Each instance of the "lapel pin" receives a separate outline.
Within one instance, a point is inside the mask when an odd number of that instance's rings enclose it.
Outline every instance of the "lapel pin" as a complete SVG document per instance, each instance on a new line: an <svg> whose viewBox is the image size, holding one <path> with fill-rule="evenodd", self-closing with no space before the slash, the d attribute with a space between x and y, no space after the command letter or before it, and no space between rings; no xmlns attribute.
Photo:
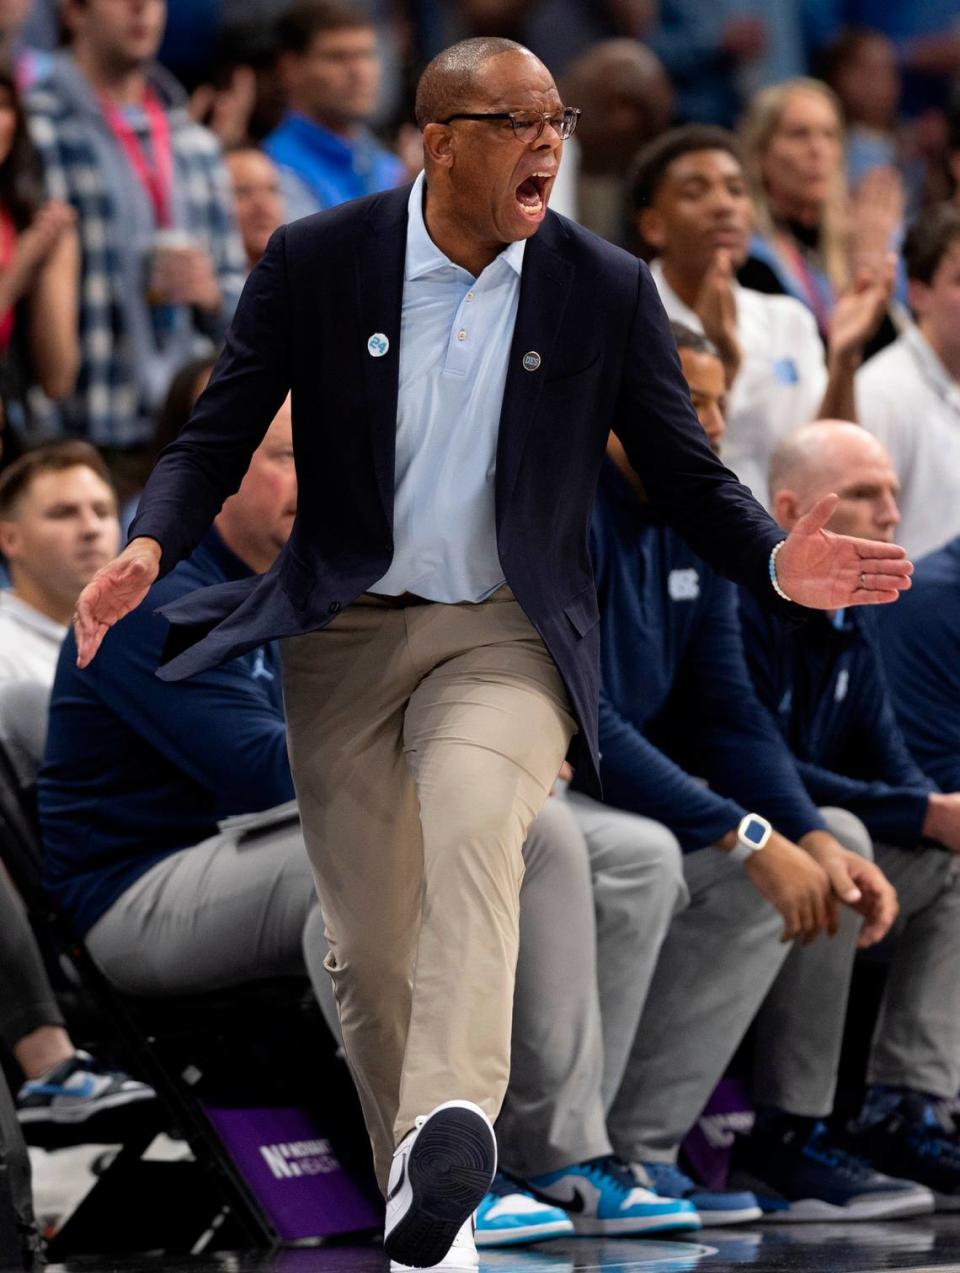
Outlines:
<svg viewBox="0 0 960 1273"><path fill-rule="evenodd" d="M524 369L531 372L537 370L541 364L541 357L539 353L535 351L530 351L523 356L522 363Z"/></svg>
<svg viewBox="0 0 960 1273"><path fill-rule="evenodd" d="M389 339L384 333L376 332L370 336L367 342L368 353L373 357L378 358L383 356L389 351Z"/></svg>

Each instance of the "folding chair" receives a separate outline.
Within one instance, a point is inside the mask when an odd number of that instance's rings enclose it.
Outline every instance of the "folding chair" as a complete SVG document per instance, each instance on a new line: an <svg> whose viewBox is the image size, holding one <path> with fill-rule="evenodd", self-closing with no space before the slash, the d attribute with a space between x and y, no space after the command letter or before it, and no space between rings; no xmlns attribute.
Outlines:
<svg viewBox="0 0 960 1273"><path fill-rule="evenodd" d="M23 898L42 948L55 959L65 959L83 996L91 1000L106 1037L79 1037L93 1050L122 1055L129 1068L158 1092L160 1115L156 1123L138 1121L105 1171L49 1245L52 1261L74 1254L161 1249L170 1253L243 1247L266 1247L368 1232L382 1227L382 1204L376 1189L357 1099L305 978L273 979L203 995L142 999L117 993L50 905L42 886L42 851L32 794L22 790L9 756L0 745L0 857ZM194 1161L154 1161L144 1157L158 1130L172 1126L189 1144ZM86 1020L80 1028L99 1029Z"/></svg>
<svg viewBox="0 0 960 1273"><path fill-rule="evenodd" d="M0 1075L0 1269L38 1270L42 1265L40 1240L32 1205L30 1164L21 1129L16 1117L13 1101L2 1072Z"/></svg>

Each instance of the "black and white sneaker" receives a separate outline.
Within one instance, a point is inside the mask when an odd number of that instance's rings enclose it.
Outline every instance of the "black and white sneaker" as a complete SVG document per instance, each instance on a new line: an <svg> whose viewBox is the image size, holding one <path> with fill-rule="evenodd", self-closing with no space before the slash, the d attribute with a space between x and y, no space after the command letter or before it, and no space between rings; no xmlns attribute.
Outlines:
<svg viewBox="0 0 960 1273"><path fill-rule="evenodd" d="M496 1142L491 1122L479 1107L467 1101L449 1101L438 1106L428 1115L417 1119L416 1127L395 1151L388 1184L384 1247L394 1263L419 1269L439 1265L490 1188L497 1166Z"/></svg>
<svg viewBox="0 0 960 1273"><path fill-rule="evenodd" d="M476 1224L473 1215L462 1225L448 1251L436 1264L429 1266L429 1269L446 1270L455 1270L459 1273L472 1273L479 1268L479 1256L476 1240ZM391 1260L389 1273L406 1273L414 1267Z"/></svg>
<svg viewBox="0 0 960 1273"><path fill-rule="evenodd" d="M26 1128L54 1124L75 1126L83 1125L85 1131L92 1131L105 1116L132 1105L157 1100L153 1089L120 1071L107 1068L84 1051L79 1051L40 1078L26 1081L18 1091L16 1099L17 1117Z"/></svg>

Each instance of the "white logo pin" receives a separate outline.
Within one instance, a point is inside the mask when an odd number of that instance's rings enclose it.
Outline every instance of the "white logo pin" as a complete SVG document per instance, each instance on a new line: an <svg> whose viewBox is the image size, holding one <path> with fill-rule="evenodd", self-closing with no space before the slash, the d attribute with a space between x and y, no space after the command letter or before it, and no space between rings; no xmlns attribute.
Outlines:
<svg viewBox="0 0 960 1273"><path fill-rule="evenodd" d="M688 569L676 569L670 572L668 579L668 593L673 601L693 601L698 599L700 595L700 586L698 573L694 568Z"/></svg>
<svg viewBox="0 0 960 1273"><path fill-rule="evenodd" d="M373 357L378 358L383 356L389 351L389 339L384 333L376 332L369 337L367 344L368 353Z"/></svg>
<svg viewBox="0 0 960 1273"><path fill-rule="evenodd" d="M537 370L541 364L541 357L537 351L529 351L523 356L522 365L524 369L531 372Z"/></svg>

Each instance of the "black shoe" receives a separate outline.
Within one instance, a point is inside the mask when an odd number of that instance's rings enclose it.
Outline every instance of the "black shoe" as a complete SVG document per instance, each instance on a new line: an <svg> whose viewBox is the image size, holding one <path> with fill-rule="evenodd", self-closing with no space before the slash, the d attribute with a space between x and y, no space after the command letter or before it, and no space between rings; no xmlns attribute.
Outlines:
<svg viewBox="0 0 960 1273"><path fill-rule="evenodd" d="M934 1208L930 1191L913 1181L884 1176L870 1164L830 1141L823 1123L787 1118L747 1137L738 1140L729 1185L749 1189L756 1195L766 1222L842 1222L899 1218L929 1213Z"/></svg>
<svg viewBox="0 0 960 1273"><path fill-rule="evenodd" d="M849 1125L843 1137L844 1144L881 1170L895 1171L899 1176L919 1182L932 1191L937 1211L960 1211L960 1141L946 1105L920 1093L904 1092L880 1118L875 1116L880 1105L872 1110L869 1101L859 1119Z"/></svg>

